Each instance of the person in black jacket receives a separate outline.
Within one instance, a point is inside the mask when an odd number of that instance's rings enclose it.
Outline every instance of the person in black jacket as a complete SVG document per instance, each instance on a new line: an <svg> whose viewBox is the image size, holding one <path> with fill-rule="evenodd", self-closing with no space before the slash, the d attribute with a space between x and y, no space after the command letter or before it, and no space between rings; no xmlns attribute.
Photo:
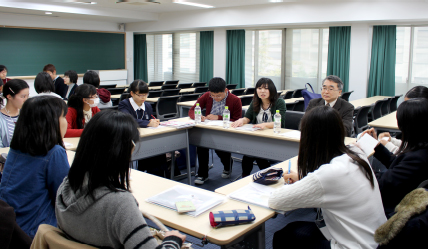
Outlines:
<svg viewBox="0 0 428 249"><path fill-rule="evenodd" d="M43 72L47 72L51 77L54 82L55 88L55 93L62 97L63 98L65 98L68 90L68 86L64 83L64 81L61 77L57 75L57 72L55 66L51 64L44 65Z"/></svg>
<svg viewBox="0 0 428 249"><path fill-rule="evenodd" d="M77 86L78 74L73 70L69 70L64 73L64 82L66 86L67 84L67 92L65 98L66 99L70 98L70 96L74 95L75 90Z"/></svg>
<svg viewBox="0 0 428 249"><path fill-rule="evenodd" d="M408 193L417 188L421 182L428 179L428 132L425 131L428 126L428 99L417 98L419 99L411 99L402 103L398 108L397 113L397 119L398 127L402 133L402 143L397 152L393 154L386 149L380 142L376 148L374 156L388 169L382 172L375 172L378 181L384 207L385 214L389 219L397 205ZM377 139L376 131L373 128L362 133L369 134Z"/></svg>

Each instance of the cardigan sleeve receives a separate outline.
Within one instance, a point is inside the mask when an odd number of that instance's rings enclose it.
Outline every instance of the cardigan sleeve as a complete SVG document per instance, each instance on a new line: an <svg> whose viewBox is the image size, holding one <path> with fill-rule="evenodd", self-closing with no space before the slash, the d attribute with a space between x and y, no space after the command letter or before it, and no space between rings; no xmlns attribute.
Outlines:
<svg viewBox="0 0 428 249"><path fill-rule="evenodd" d="M66 132L65 137L80 137L83 131L83 129L77 129L76 119L77 117L77 113L75 109L71 107L69 107L68 110L66 117L67 123L68 123Z"/></svg>
<svg viewBox="0 0 428 249"><path fill-rule="evenodd" d="M252 100L246 112L245 113L244 117L249 119L250 121L250 123L252 123L255 116L254 113L253 105L253 101Z"/></svg>
<svg viewBox="0 0 428 249"><path fill-rule="evenodd" d="M206 107L207 99L209 95L209 91L202 95L202 96L198 98L197 102L192 106L188 113L188 116L192 119L196 118L195 117L194 114L194 110L196 106L196 103L199 103L199 105L201 108L201 110L205 108Z"/></svg>
<svg viewBox="0 0 428 249"><path fill-rule="evenodd" d="M235 121L241 118L242 116L242 103L240 99L234 95L233 94L232 103L232 108L229 108L229 109L231 113L230 117L230 121ZM222 120L222 115L220 119Z"/></svg>

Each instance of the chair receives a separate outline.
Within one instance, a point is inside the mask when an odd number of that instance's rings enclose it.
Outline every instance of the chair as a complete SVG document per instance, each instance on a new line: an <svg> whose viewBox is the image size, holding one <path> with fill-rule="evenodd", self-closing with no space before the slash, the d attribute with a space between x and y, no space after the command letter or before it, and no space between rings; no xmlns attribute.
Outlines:
<svg viewBox="0 0 428 249"><path fill-rule="evenodd" d="M112 94L110 95L115 95L124 93L124 92L126 88L127 87L121 87L123 88L109 88L105 89L107 90Z"/></svg>
<svg viewBox="0 0 428 249"><path fill-rule="evenodd" d="M107 107L100 108L100 111L109 110L118 110L118 105L113 105L115 106Z"/></svg>
<svg viewBox="0 0 428 249"><path fill-rule="evenodd" d="M292 98L299 98L303 97L302 92L302 91L306 89L298 89L296 90L295 90L292 96Z"/></svg>
<svg viewBox="0 0 428 249"><path fill-rule="evenodd" d="M294 91L288 91L283 95L284 97L282 98L286 99L289 99L293 97L293 95Z"/></svg>
<svg viewBox="0 0 428 249"><path fill-rule="evenodd" d="M198 99L200 95L201 94L189 94L185 95L182 95L179 100L178 102L194 101Z"/></svg>
<svg viewBox="0 0 428 249"><path fill-rule="evenodd" d="M31 246L31 249L43 249L47 248L56 249L56 248L61 249L95 249L95 247L77 242L67 239L66 235L59 229L50 225L45 224L41 224L38 229Z"/></svg>
<svg viewBox="0 0 428 249"><path fill-rule="evenodd" d="M179 80L173 80L171 81L165 81L164 84L167 85L177 85L179 82Z"/></svg>
<svg viewBox="0 0 428 249"><path fill-rule="evenodd" d="M229 90L236 89L237 85L238 84L228 84L227 87Z"/></svg>
<svg viewBox="0 0 428 249"><path fill-rule="evenodd" d="M255 90L255 88L247 88L245 92L245 95L254 94Z"/></svg>
<svg viewBox="0 0 428 249"><path fill-rule="evenodd" d="M177 86L177 88L185 89L186 88L191 88L193 83L179 83Z"/></svg>
<svg viewBox="0 0 428 249"><path fill-rule="evenodd" d="M239 99L241 99L242 106L250 105L251 102L253 98L253 96L243 96Z"/></svg>
<svg viewBox="0 0 428 249"><path fill-rule="evenodd" d="M103 89L112 88L116 88L117 84L109 84L107 85L99 85L98 89L99 88L105 88Z"/></svg>
<svg viewBox="0 0 428 249"><path fill-rule="evenodd" d="M355 133L358 134L362 132L368 128L368 114L372 106L361 106L363 107L359 107L354 111L356 111L356 115L354 119L354 125Z"/></svg>
<svg viewBox="0 0 428 249"><path fill-rule="evenodd" d="M198 83L193 83L192 88L193 86L193 88L206 86L206 82L196 82Z"/></svg>
<svg viewBox="0 0 428 249"><path fill-rule="evenodd" d="M342 93L341 98L347 101L349 101L349 98L352 92L353 94L353 91L352 91L348 92L346 92Z"/></svg>
<svg viewBox="0 0 428 249"><path fill-rule="evenodd" d="M168 90L163 90L162 95L161 93L161 97L170 96L179 95L179 93L181 89L170 89Z"/></svg>
<svg viewBox="0 0 428 249"><path fill-rule="evenodd" d="M245 90L246 89L235 89L231 91L231 93L237 96L240 96L244 94Z"/></svg>
<svg viewBox="0 0 428 249"><path fill-rule="evenodd" d="M391 111L389 112L393 112L397 110L397 103L399 98L403 96L402 95L399 95L392 97L390 104L389 110Z"/></svg>
<svg viewBox="0 0 428 249"><path fill-rule="evenodd" d="M382 107L383 103L387 101L388 100L379 100L377 101L376 101L371 111L371 120L375 120L381 117L382 117Z"/></svg>
<svg viewBox="0 0 428 249"><path fill-rule="evenodd" d="M293 103L286 103L286 110L289 111L293 111L296 104L295 102Z"/></svg>
<svg viewBox="0 0 428 249"><path fill-rule="evenodd" d="M179 117L179 113L177 104L178 100L181 97L176 95L177 96L160 97L157 102L156 105L156 112L157 118L161 121L177 118Z"/></svg>
<svg viewBox="0 0 428 249"><path fill-rule="evenodd" d="M392 98L388 98L387 101L382 104L381 110L382 116L384 116L390 113L389 109L391 100L392 100Z"/></svg>
<svg viewBox="0 0 428 249"><path fill-rule="evenodd" d="M165 81L154 81L150 82L148 86L150 87L151 86L162 86L164 82Z"/></svg>
<svg viewBox="0 0 428 249"><path fill-rule="evenodd" d="M196 87L194 92L195 94L198 93L204 93L208 91L208 87Z"/></svg>
<svg viewBox="0 0 428 249"><path fill-rule="evenodd" d="M293 111L302 112L304 112L305 111L304 100L299 100L295 102L295 107L294 105Z"/></svg>
<svg viewBox="0 0 428 249"><path fill-rule="evenodd" d="M148 97L151 98L157 98L162 96L163 91L162 90L160 91L149 91L149 93Z"/></svg>
<svg viewBox="0 0 428 249"><path fill-rule="evenodd" d="M121 95L121 96L119 100L120 103L121 101L130 97L130 93L124 93L122 94Z"/></svg>
<svg viewBox="0 0 428 249"><path fill-rule="evenodd" d="M282 127L288 129L299 130L300 121L305 113L306 112L292 111L287 110L285 114L285 127Z"/></svg>
<svg viewBox="0 0 428 249"><path fill-rule="evenodd" d="M277 91L277 97L280 98L281 98L282 91Z"/></svg>
<svg viewBox="0 0 428 249"><path fill-rule="evenodd" d="M165 84L161 86L161 90L172 89L176 89L177 86L175 85Z"/></svg>

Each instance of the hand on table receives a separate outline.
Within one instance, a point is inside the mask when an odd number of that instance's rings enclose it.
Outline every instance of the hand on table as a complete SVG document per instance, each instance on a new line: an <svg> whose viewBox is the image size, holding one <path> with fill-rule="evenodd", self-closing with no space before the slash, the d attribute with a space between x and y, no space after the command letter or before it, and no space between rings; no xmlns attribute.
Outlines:
<svg viewBox="0 0 428 249"><path fill-rule="evenodd" d="M231 124L232 129L233 128L236 128L244 125L244 122L242 118L241 118L237 120Z"/></svg>
<svg viewBox="0 0 428 249"><path fill-rule="evenodd" d="M158 127L160 123L160 120L158 119L150 119L149 122L150 123L146 126L153 127Z"/></svg>
<svg viewBox="0 0 428 249"><path fill-rule="evenodd" d="M292 184L298 181L299 181L299 177L297 173L293 171L290 171L290 174L286 173L283 173L283 179L284 179L286 183Z"/></svg>
<svg viewBox="0 0 428 249"><path fill-rule="evenodd" d="M264 129L268 128L267 125L268 127L268 123L263 123L259 124L253 125L253 128L259 128Z"/></svg>
<svg viewBox="0 0 428 249"><path fill-rule="evenodd" d="M206 119L211 120L218 120L219 119L218 115L217 115L210 114L206 116Z"/></svg>
<svg viewBox="0 0 428 249"><path fill-rule="evenodd" d="M165 232L165 237L172 236L176 236L180 238L181 240L182 238L183 243L184 243L186 239L186 235L180 234L179 231L175 230L171 231L169 231Z"/></svg>
<svg viewBox="0 0 428 249"><path fill-rule="evenodd" d="M203 122L207 119L206 118L205 116L201 116L201 122Z"/></svg>

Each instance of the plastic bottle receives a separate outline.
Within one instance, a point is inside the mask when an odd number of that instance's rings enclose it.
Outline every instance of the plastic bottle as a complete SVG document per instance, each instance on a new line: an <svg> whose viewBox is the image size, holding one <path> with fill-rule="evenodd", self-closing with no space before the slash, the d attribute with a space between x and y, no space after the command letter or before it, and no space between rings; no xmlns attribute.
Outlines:
<svg viewBox="0 0 428 249"><path fill-rule="evenodd" d="M201 109L198 102L197 104L196 102L196 106L194 110L195 118L195 124L200 124L201 122Z"/></svg>
<svg viewBox="0 0 428 249"><path fill-rule="evenodd" d="M278 109L277 111L276 109L276 114L274 116L274 133L280 133L281 131L281 116Z"/></svg>
<svg viewBox="0 0 428 249"><path fill-rule="evenodd" d="M223 128L229 128L230 122L229 123L230 119L230 112L227 105L226 107L225 105L225 108L223 112Z"/></svg>

